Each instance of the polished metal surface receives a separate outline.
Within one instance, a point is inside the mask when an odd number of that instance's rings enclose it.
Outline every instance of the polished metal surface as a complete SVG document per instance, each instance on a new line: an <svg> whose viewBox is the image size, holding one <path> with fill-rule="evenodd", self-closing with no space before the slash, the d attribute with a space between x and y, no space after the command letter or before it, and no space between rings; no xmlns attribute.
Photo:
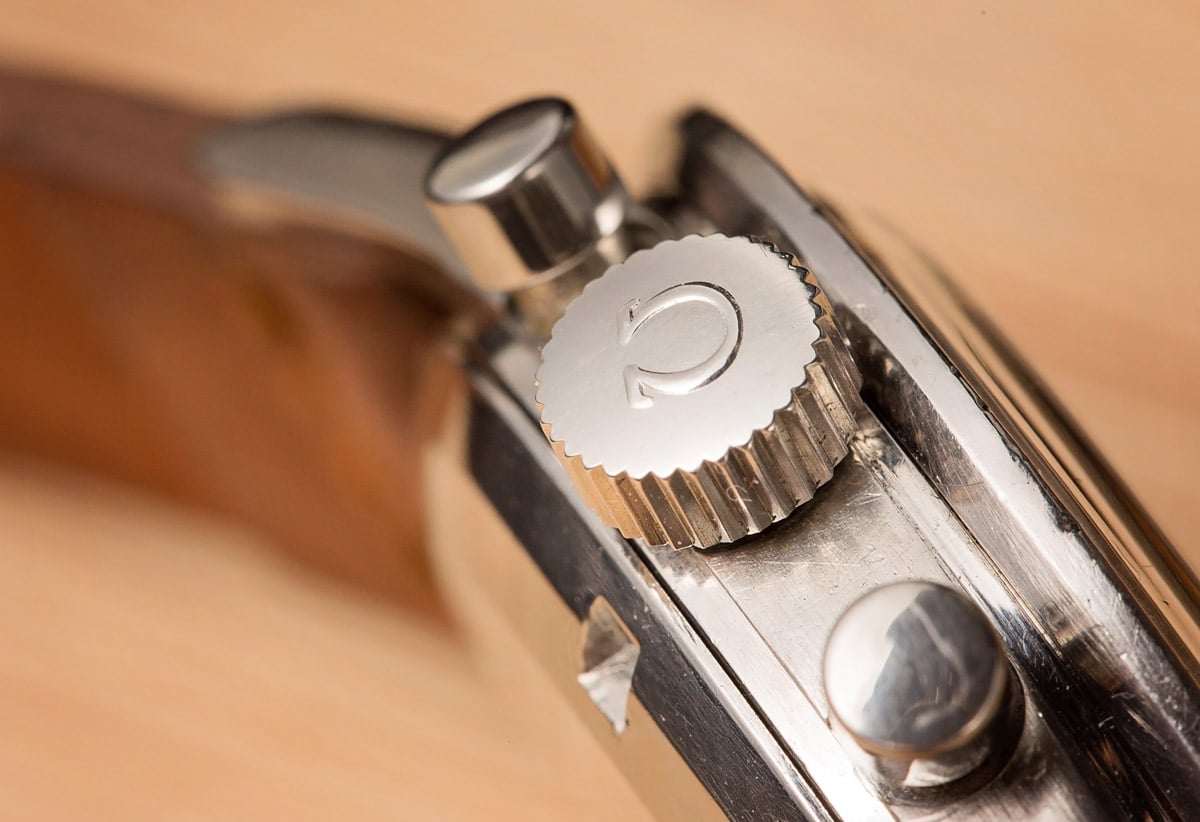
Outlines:
<svg viewBox="0 0 1200 822"><path fill-rule="evenodd" d="M999 639L975 604L947 586L919 580L882 585L861 597L842 614L829 637L824 657L824 685L831 711L860 747L885 756L912 759L935 755L961 746L997 714L1007 684L1008 668Z"/></svg>
<svg viewBox="0 0 1200 822"><path fill-rule="evenodd" d="M512 533L579 622L588 619L601 596L638 648L631 690L723 811L732 820L836 819L805 772L805 767L781 744L733 673L722 665L718 655L639 556L634 547L601 522L581 500L557 462L531 414L533 384L526 381L524 401L518 401L495 375L471 369L465 464L462 468L491 504L507 532ZM851 809L877 805L862 784L846 786L858 799ZM519 338L506 343L524 348L528 342ZM854 813L849 818L866 820L873 817ZM635 768L653 767L636 759Z"/></svg>
<svg viewBox="0 0 1200 822"><path fill-rule="evenodd" d="M535 165L554 147L565 139L569 142L574 116L570 106L563 101L548 99L528 102L495 115L451 144L431 167L426 182L427 192L440 204L471 204L502 194ZM603 176L611 176L611 169L605 168Z"/></svg>
<svg viewBox="0 0 1200 822"><path fill-rule="evenodd" d="M1184 580L1172 575L1170 552L1115 495L1088 493L1067 466L1089 464L1073 442L1054 430L1070 427L1034 405L1021 405L1005 360L979 361L981 347L958 346L952 363L839 226L817 207L754 145L716 118L701 113L687 120L688 146L681 174L683 199L720 230L760 233L796 253L820 278L846 329L864 377L864 397L912 459L922 479L970 533L986 559L980 567L968 543L939 545L939 560L966 587L986 591L986 603L1019 670L1044 682L1048 721L1060 720L1115 793L1112 815L1200 815L1200 735L1200 687L1197 683L1196 605ZM1138 560L1145 588L1127 568ZM996 611L1006 598L1014 604L1010 613ZM1175 618L1164 618L1163 606L1175 609Z"/></svg>
<svg viewBox="0 0 1200 822"><path fill-rule="evenodd" d="M629 253L624 235L631 202L620 180L568 102L548 97L526 102L498 112L447 144L431 165L424 187L432 211L484 289L502 292L521 290L576 271L597 257L606 263Z"/></svg>
<svg viewBox="0 0 1200 822"><path fill-rule="evenodd" d="M583 624L584 630L581 671L576 679L597 707L610 722L617 733L623 733L627 726L627 711L633 676L636 670L639 649L628 628L603 597L596 597Z"/></svg>
<svg viewBox="0 0 1200 822"><path fill-rule="evenodd" d="M736 550L701 553L643 546L642 557L708 641L824 795L832 812L845 818L901 817L1094 819L1113 816L1137 818L1188 812L1196 796L1188 790L1192 766L1178 763L1169 771L1150 772L1139 758L1112 759L1123 747L1113 715L1141 699L1131 691L1104 704L1080 687L1094 671L1063 657L1017 590L996 569L992 547L982 545L964 525L942 490L929 482L919 461L928 455L907 451L869 414L852 445L852 460L808 507L775 528L743 541ZM860 749L829 732L830 717L820 680L820 653L837 614L863 592L883 582L917 579L937 580L965 591L990 615L1016 665L1027 707L1019 740L1006 768L982 781L963 779L928 797L899 796L873 784L874 800L862 796ZM693 136L693 153L734 148L717 166L699 164L694 153L685 172L685 200L712 208L707 219L727 230L764 234L787 240L792 248L817 246L829 236L842 238L754 148L732 132L705 130ZM802 220L798 233L789 237L753 209L735 210L740 192L729 184L747 175L749 193L790 193L793 199L780 201ZM884 368L868 375L876 381L873 397L884 414L916 399L901 382L882 388L895 373ZM855 316L887 315L892 295L878 282L853 305ZM502 366L509 388L534 411L526 370ZM843 239L843 252L826 260L834 277L853 265L867 267ZM930 348L926 366L961 386L961 377ZM1195 693L1176 685L1174 711L1195 704ZM494 362L514 365L524 359L502 350ZM971 406L979 421L994 426L977 404ZM997 468L1014 463L1009 450Z"/></svg>
<svg viewBox="0 0 1200 822"><path fill-rule="evenodd" d="M661 581L681 611L706 640L718 664L733 675L781 744L818 788L831 815L846 819L920 818L934 810L944 818L977 819L1024 818L1094 820L1129 798L1094 777L1087 753L1049 711L1041 682L1027 681L1025 725L1008 769L990 781L963 780L963 789L939 793L932 799L895 792L867 777L858 747L833 731L822 684L822 651L839 615L864 592L881 583L921 578L953 585L973 579L970 593L987 608L1013 642L1027 644L1026 655L1037 650L1037 635L1020 620L1018 604L989 575L986 557L892 438L864 411L849 457L810 504L770 530L742 541L736 548L703 552L634 542L647 573ZM531 516L549 530L544 538L561 549L556 529L563 527L566 510L547 511L547 495L529 487L526 477L490 479L494 466L482 461L472 469L489 475L487 487L501 494L510 527L523 529ZM530 380L528 343L517 338L490 350L495 376L532 416L537 411ZM965 564L951 573L938 554L946 549L961 555ZM570 566L588 558L566 551L554 561ZM528 509L514 511L514 497L529 499ZM698 673L679 669L678 675L688 682ZM738 793L735 803L753 800ZM663 687L641 680L650 689Z"/></svg>
<svg viewBox="0 0 1200 822"><path fill-rule="evenodd" d="M608 524L652 544L706 547L739 539L787 516L829 480L856 428L860 378L842 344L841 334L820 304L816 284L785 255L751 239L714 235L665 241L612 267L569 306L542 352L537 393L543 429L581 494Z"/></svg>
<svg viewBox="0 0 1200 822"><path fill-rule="evenodd" d="M823 683L823 651L840 615L865 593L882 584L922 579L962 588L1004 628L1010 641L1036 647L1036 636L1021 619L1017 602L989 577L986 557L892 438L867 411L848 458L812 502L780 524L729 549L703 552L646 547L643 556L702 629L784 742L804 765L838 816L854 820L898 816L919 818L935 808L942 818L977 819L1037 818L1088 820L1103 817L1103 807L1113 801L1105 787L1093 784L1088 755L1051 715L1041 681L1026 680L1027 722L1009 768L994 781L969 784L970 790L942 792L933 800L911 805L886 788L853 740L831 728L832 716ZM959 552L967 561L962 568L948 569L940 559L943 551ZM855 799L865 783L871 787L875 804L865 806Z"/></svg>
<svg viewBox="0 0 1200 822"><path fill-rule="evenodd" d="M1019 716L1005 716L1022 703L1013 697L1014 679L998 635L977 605L947 585L923 581L905 581L876 587L850 606L834 626L825 649L823 669L824 688L833 719L870 758L870 776L880 778L896 788L918 790L953 782L976 770L996 753L1013 750L1012 730L1019 729Z"/></svg>
<svg viewBox="0 0 1200 822"><path fill-rule="evenodd" d="M597 612L593 667L573 671L570 681L612 735L620 723L619 696L628 678L630 706L641 706L724 812L734 818L1068 819L1200 817L1200 697L1196 601L1171 554L1062 421L1021 382L1021 375L970 315L932 311L925 295L895 285L901 269L881 272L848 238L841 224L820 209L743 136L712 116L698 113L683 124L686 147L679 190L662 213L674 223L661 236L697 231L766 237L817 275L863 375L863 400L846 459L810 502L781 522L726 549L700 551L622 540L587 508L537 429L534 376L539 346L527 312L509 295L512 322L491 327L468 355L472 385L463 472L567 606L574 637ZM941 754L904 760L902 775L883 767L879 732L864 768L863 725L856 739L823 682L822 653L842 613L878 586L916 580L953 589L987 617L1011 666L1010 694L983 735ZM305 178L304 140L286 128L289 162L272 167L266 132L251 128L240 161L256 156L283 175L273 181L288 198L317 189L322 206L355 219L385 214L338 177L337 162L316 164L316 177ZM372 178L371 161L385 170L407 143L404 128L382 140L363 163L346 163L350 181ZM435 228L421 246L452 271L463 271ZM692 301L695 325L728 323L728 313L702 299ZM554 317L582 281L547 296L538 317ZM707 366L725 342L716 332L710 346L679 366ZM937 670L940 650L911 646L921 672ZM660 311L636 327L631 342L667 319ZM408 243L413 231L384 221L383 231ZM645 759L633 758L645 790L654 790ZM627 729L610 748L620 761L633 732ZM256 170L225 161L226 173L253 177ZM637 362L635 378L655 363Z"/></svg>
<svg viewBox="0 0 1200 822"><path fill-rule="evenodd" d="M467 269L429 212L422 195L422 181L431 162L448 138L434 130L333 111L298 111L231 123L213 130L197 147L198 163L216 184L229 187L237 196L256 196L267 208L280 212L278 217L321 222L386 241L428 257L459 285L471 282Z"/></svg>

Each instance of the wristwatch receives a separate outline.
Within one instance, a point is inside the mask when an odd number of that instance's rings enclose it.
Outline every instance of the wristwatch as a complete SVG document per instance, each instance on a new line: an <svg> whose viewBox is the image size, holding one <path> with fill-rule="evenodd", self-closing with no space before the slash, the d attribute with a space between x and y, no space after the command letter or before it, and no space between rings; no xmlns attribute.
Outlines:
<svg viewBox="0 0 1200 822"><path fill-rule="evenodd" d="M420 471L435 575L450 604L482 637L511 636L541 663L527 674L554 680L651 808L664 819L1191 818L1200 814L1200 633L1194 576L1120 482L989 324L913 242L882 221L842 213L798 187L749 137L711 111L691 111L677 121L681 144L674 173L651 198L634 199L571 104L544 97L505 108L458 135L360 116L308 110L187 129L195 178L219 191L221 215L359 238L394 290L429 308L425 350L437 352L422 382L435 386ZM323 234L308 275L320 280L346 260ZM388 267L397 248L407 264Z"/></svg>

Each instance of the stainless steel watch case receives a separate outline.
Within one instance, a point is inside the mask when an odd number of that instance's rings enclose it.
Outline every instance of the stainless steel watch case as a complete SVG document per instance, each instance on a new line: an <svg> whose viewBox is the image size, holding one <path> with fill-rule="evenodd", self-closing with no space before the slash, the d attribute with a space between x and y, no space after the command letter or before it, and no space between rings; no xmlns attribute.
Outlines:
<svg viewBox="0 0 1200 822"><path fill-rule="evenodd" d="M848 458L807 507L759 535L708 553L627 541L601 523L578 497L537 426L533 394L538 342L506 317L500 301L472 287L461 263L418 206L419 179L442 140L436 133L329 115L295 115L244 124L214 135L201 154L213 178L304 207L310 218L342 220L434 259L454 285L430 284L431 293L454 293L471 315L489 317L461 347L462 386L429 459L431 525L445 589L479 620L506 621L597 731L653 808L663 815L699 808L737 818L1075 818L1200 817L1200 696L1195 582L1135 503L988 325L908 243L881 225L868 226L872 252L865 251L840 215L807 196L770 159L727 123L704 111L681 120L684 147L675 188L656 204L661 215L678 227L767 238L816 273L845 331L863 377L866 406ZM995 628L1025 699L1021 722L1003 768L927 791L879 783L832 721L821 677L821 655L836 618L866 590L902 579L948 584L978 605ZM580 677L593 672L583 649L604 639L628 650L611 686L629 692L625 712L595 705ZM683 769L662 764L677 756Z"/></svg>

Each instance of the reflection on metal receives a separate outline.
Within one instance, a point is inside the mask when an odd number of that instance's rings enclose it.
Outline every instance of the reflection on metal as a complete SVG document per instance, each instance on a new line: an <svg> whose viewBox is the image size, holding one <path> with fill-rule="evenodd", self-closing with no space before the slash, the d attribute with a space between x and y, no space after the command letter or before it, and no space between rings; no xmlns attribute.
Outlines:
<svg viewBox="0 0 1200 822"><path fill-rule="evenodd" d="M845 328L864 374L864 396L919 469L921 477L970 531L975 551L938 544L940 562L968 588L979 591L1021 673L1043 679L1049 712L1081 745L1123 813L1161 815L1167 807L1188 817L1200 813L1200 796L1190 789L1200 774L1200 740L1192 730L1200 724L1200 692L1196 678L1195 605L1179 582L1163 575L1154 581L1187 616L1179 627L1168 624L1155 604L1120 570L1129 557L1157 555L1150 567L1161 567L1164 547L1114 502L1086 495L1055 453L1037 446L1039 417L1017 405L991 373L1005 370L1002 361L983 366L966 347L957 348L952 364L848 238L745 138L709 115L695 115L687 121L688 147L682 173L683 197L721 229L764 234L795 253L818 274ZM992 401L982 405L976 400L982 388ZM981 548L985 559L981 567L973 553ZM1068 444L1062 458L1077 459ZM1113 771L1113 750L1121 767Z"/></svg>
<svg viewBox="0 0 1200 822"><path fill-rule="evenodd" d="M603 597L596 597L583 624L582 670L577 679L597 707L612 724L617 733L623 733L627 724L627 707L639 652L636 642L615 612Z"/></svg>
<svg viewBox="0 0 1200 822"><path fill-rule="evenodd" d="M693 366L681 366L671 370L655 370L632 364L626 365L623 371L627 404L632 408L651 408L656 396L685 396L709 384L722 375L732 363L740 345L744 331L740 310L734 298L720 286L704 282L687 282L667 287L645 301L635 298L626 303L619 315L618 326L618 341L624 348L629 346L640 328L649 320L662 312L693 304L706 305L713 309L720 319L717 336L719 341L713 352Z"/></svg>
<svg viewBox="0 0 1200 822"><path fill-rule="evenodd" d="M431 164L424 189L431 210L469 266L472 276L484 291L506 295L512 315L537 339L544 339L568 303L595 277L662 233L663 225L650 211L632 203L620 179L569 102L554 98L534 99L497 112L448 143Z"/></svg>
<svg viewBox="0 0 1200 822"><path fill-rule="evenodd" d="M1036 645L1037 640L1008 592L988 579L988 566L979 548L891 437L868 412L860 420L860 432L839 471L810 504L780 524L729 549L707 552L646 548L646 559L709 637L780 736L804 765L840 817L858 820L891 813L895 793L868 779L880 797L873 808L851 804L865 782L857 775L874 767L864 762L858 744L829 728L832 718L823 683L822 654L840 615L865 593L882 584L920 579L958 586L963 579L979 579L981 586L968 592L978 601L986 598L990 619L1005 626L1006 642ZM1000 780L936 796L936 808L948 818L997 819L1034 817L1088 820L1102 816L1105 800L1090 783L1085 753L1070 736L1058 735L1037 716L1048 706L1041 682L1026 682L1029 707L1026 726L1008 773L1020 773L1025 790L1016 794ZM940 559L945 552L961 552L969 564L952 573Z"/></svg>
<svg viewBox="0 0 1200 822"><path fill-rule="evenodd" d="M840 617L831 634L824 653L824 687L833 717L864 755L860 770L891 794L916 798L929 789L944 787L972 774L983 779L1001 769L1014 749L1021 727L1023 700L998 636L977 606L953 588L929 582L908 581L879 586L861 597ZM978 773L986 764L988 773Z"/></svg>
<svg viewBox="0 0 1200 822"><path fill-rule="evenodd" d="M818 208L748 140L713 116L697 113L684 122L685 152L675 199L663 202L654 235L677 236L689 231L763 237L796 258L822 282L814 298L831 334L850 348L862 372L864 400L840 468L797 513L728 549L697 551L622 539L589 511L538 430L534 375L539 338L596 269L508 294L509 321L492 326L469 352L471 387L463 472L531 562L520 567L552 586L562 604L559 627L574 637L585 620L592 640L585 684L597 686L610 721L636 647L628 710L644 710L705 791L731 818L960 819L1200 818L1200 643L1194 581L1126 495L979 321L940 289L914 286L902 250L889 270L867 260L833 217ZM821 654L839 616L863 594L887 583L923 580L959 591L998 636L1011 667L1007 698L978 702L1011 723L971 737L1015 744L962 748L958 760L937 755L909 759L902 777L863 767L865 727L825 695ZM501 303L478 289L431 219L419 212L421 165L432 157L437 140L420 130L323 115L299 115L245 125L220 134L204 156L219 176L340 217L438 259L476 303ZM658 396L650 409L703 394L731 375L744 354L741 349L725 373L689 396ZM630 645L588 615L602 596ZM632 721L621 736L605 732L619 761L638 730ZM754 502L740 483L721 486L734 507ZM655 790L644 759L629 758L642 790ZM911 646L916 663L937 665L938 655L920 643ZM669 319L663 311L633 337L637 344ZM697 364L711 348L670 364L673 369ZM582 701L574 668L567 683ZM884 759L878 735L871 756Z"/></svg>
<svg viewBox="0 0 1200 822"><path fill-rule="evenodd" d="M447 138L439 132L339 112L299 111L224 125L212 133L197 147L199 163L213 181L238 193L256 196L265 208L301 219L336 225L422 253L463 284L469 281L467 270L425 206L421 185L428 166Z"/></svg>
<svg viewBox="0 0 1200 822"><path fill-rule="evenodd" d="M577 622L583 622L596 596L603 596L640 648L632 692L719 807L732 819L834 819L794 756L780 742L733 676L627 541L601 523L576 495L532 417L532 396L520 403L490 374L472 372L465 469L506 526L566 604ZM848 770L849 780L842 789L857 798L846 806L865 810L851 819L873 819L868 809L878 805ZM646 763L635 759L618 763L627 768L646 769ZM643 789L654 790L653 785L633 777ZM632 725L619 739L624 741L633 731ZM828 731L818 722L813 731Z"/></svg>
<svg viewBox="0 0 1200 822"><path fill-rule="evenodd" d="M789 257L751 239L712 235L665 241L612 267L569 307L542 351L537 394L543 428L586 502L624 534L658 545L710 547L756 533L789 515L833 475L856 429L860 378L842 343L843 336L819 301L819 289Z"/></svg>
<svg viewBox="0 0 1200 822"><path fill-rule="evenodd" d="M468 264L474 277L486 290L506 292L529 287L561 273L622 230L631 206L624 186L572 108L563 100L547 98L532 100L498 112L447 144L433 161L424 185L432 212Z"/></svg>

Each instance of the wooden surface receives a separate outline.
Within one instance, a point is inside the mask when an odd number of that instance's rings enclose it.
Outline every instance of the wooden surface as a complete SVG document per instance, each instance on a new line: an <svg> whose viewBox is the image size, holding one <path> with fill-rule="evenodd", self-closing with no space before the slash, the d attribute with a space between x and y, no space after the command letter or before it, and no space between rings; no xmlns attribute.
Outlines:
<svg viewBox="0 0 1200 822"><path fill-rule="evenodd" d="M0 819L125 820L203 819L238 820L480 820L645 819L643 810L589 737L574 732L574 718L556 693L530 682L530 702L501 701L446 627L399 617L395 609L277 559L256 536L123 489L25 464L0 466Z"/></svg>
<svg viewBox="0 0 1200 822"><path fill-rule="evenodd" d="M432 609L431 579L417 538L421 495L411 454L417 435L426 370L420 344L433 338L439 323L415 304L395 297L381 273L397 270L398 254L314 231L244 231L219 219L199 183L183 174L182 161L205 120L169 111L149 118L143 106L80 89L0 75L0 141L28 146L0 157L0 383L0 449L69 463L170 495L195 507L220 511L253 524L307 563L372 592ZM44 123L28 134L13 126L12 116ZM23 106L13 87L29 86L32 102ZM138 182L127 168L132 161L150 179ZM79 142L75 130L104 134ZM83 115L84 104L100 113Z"/></svg>
<svg viewBox="0 0 1200 822"><path fill-rule="evenodd" d="M685 105L703 102L732 117L798 177L839 201L884 215L941 261L999 324L1125 477L1185 556L1200 561L1200 493L1192 478L1200 450L1200 280L1200 157L1193 147L1200 128L1200 12L1184 3L717 4L713 3L452 4L439 2L173 3L0 0L0 61L53 69L234 111L320 100L455 124L524 94L551 91L574 98L635 188L646 187L669 153L668 119ZM422 809L425 818L477 812L463 783L509 810L564 789L563 756L537 759L539 725L500 731L463 707L487 703L487 686L471 678L451 640L384 612L370 612L384 639L327 613L374 607L242 557L245 540L182 521L163 542L183 542L195 526L207 547L152 564L129 554L119 574L94 570L89 534L58 527L89 496L75 493L42 506L30 504L10 470L0 540L6 597L39 613L36 621L7 606L3 626L20 652L0 680L0 704L6 705L0 755L22 778L6 793L45 815L87 807L58 803L59 785L73 786L81 802L120 801L125 789L147 793L184 815L287 815L292 798L329 781L346 780L307 806L318 816L355 815L358 809ZM294 699L284 676L239 682L238 654L253 658L273 641L245 639L221 621L182 617L160 645L118 626L101 635L97 601L122 601L142 584L158 592L129 606L128 620L151 625L169 619L190 579L237 579L245 567L261 620L276 612L326 634L330 646L361 661L326 683L328 702ZM362 713L397 724L380 748L339 729L338 688L354 694ZM178 748L153 746L134 729L190 727L233 758L188 759ZM60 662L85 657L104 670L135 666L140 676L122 681L70 677ZM274 666L299 676L328 676L339 658L297 654ZM191 702L164 698L157 682L190 675L211 685ZM434 682L399 701L375 664ZM241 803L245 764L287 755L295 770L255 769L254 802ZM222 704L221 689L233 689L251 721L199 722ZM425 756L424 738L395 729L418 720L437 730L446 757ZM373 757L430 768L401 780L362 763ZM94 692L116 699L91 715L66 713L62 703L91 706ZM96 780L95 762L128 764L122 780ZM498 739L515 746L512 756L469 758ZM197 599L193 615L225 608L225 602ZM482 764L466 783L452 761ZM122 507L121 521L140 528L141 514ZM249 643L239 651L221 642L231 634ZM461 704L442 698L460 686Z"/></svg>

